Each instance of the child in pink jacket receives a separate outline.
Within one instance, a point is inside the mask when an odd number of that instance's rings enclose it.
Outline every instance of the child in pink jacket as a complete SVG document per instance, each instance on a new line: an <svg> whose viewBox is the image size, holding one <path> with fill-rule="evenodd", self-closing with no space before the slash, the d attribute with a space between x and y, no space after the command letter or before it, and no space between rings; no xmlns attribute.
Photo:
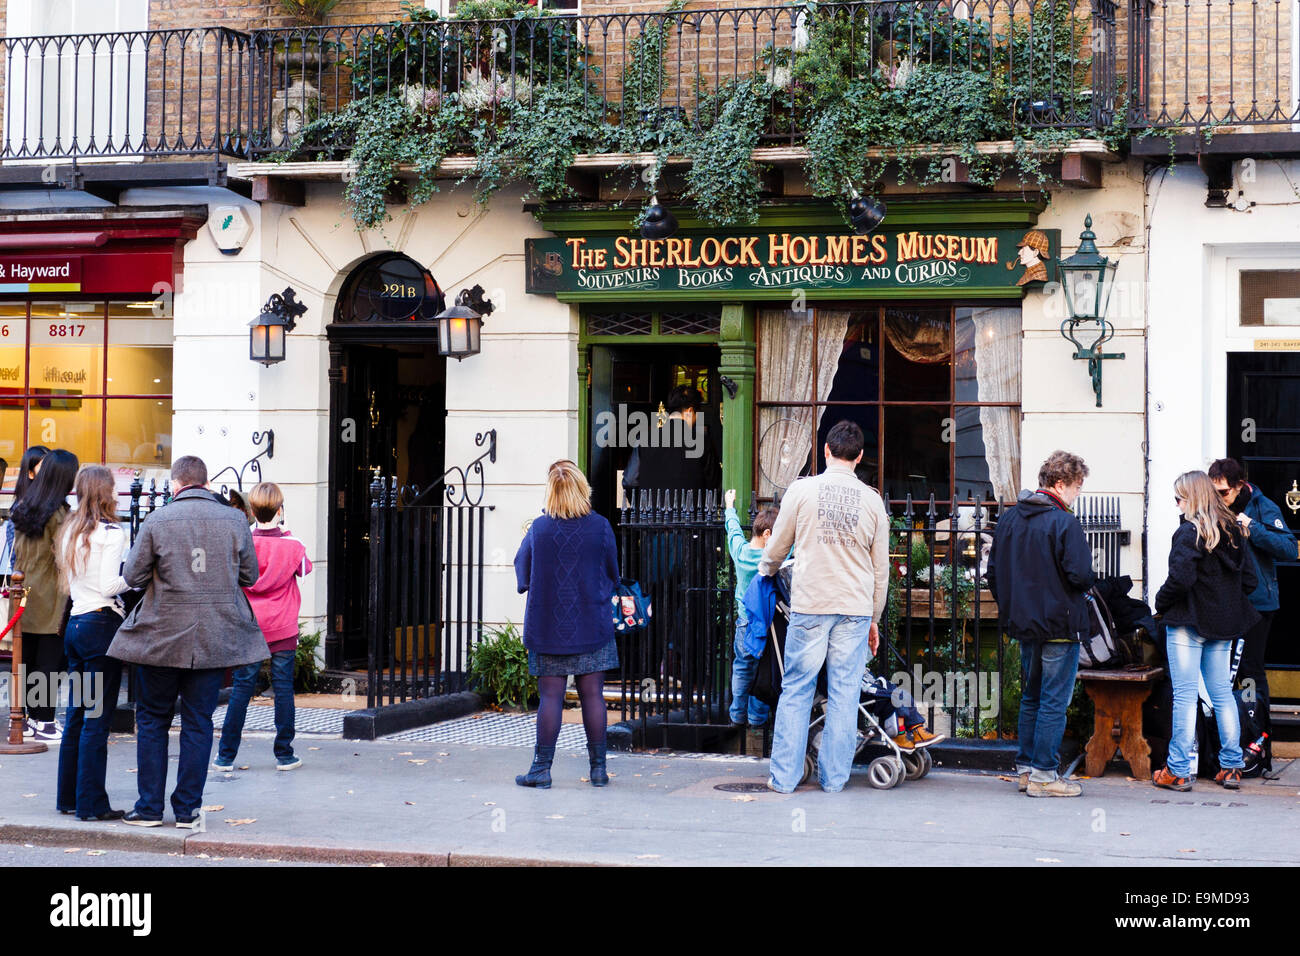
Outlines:
<svg viewBox="0 0 1300 956"><path fill-rule="evenodd" d="M253 537L260 575L253 585L244 589L269 646L276 732L274 750L278 771L289 771L302 766L302 760L293 753L292 742L295 736L294 669L299 630L298 622L301 600L298 578L310 572L312 567L303 544L283 528L283 494L275 483L263 482L253 487L248 500L255 522ZM260 661L236 669L214 767L218 771L233 771L249 702L254 693L261 666Z"/></svg>

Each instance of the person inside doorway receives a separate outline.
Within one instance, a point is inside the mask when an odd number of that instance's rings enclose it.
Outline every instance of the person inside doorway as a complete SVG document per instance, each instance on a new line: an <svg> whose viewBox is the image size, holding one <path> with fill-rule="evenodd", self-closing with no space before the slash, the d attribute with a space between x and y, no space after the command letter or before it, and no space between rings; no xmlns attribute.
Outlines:
<svg viewBox="0 0 1300 956"><path fill-rule="evenodd" d="M699 413L704 401L700 389L686 385L678 385L672 389L665 401L666 420L659 426L649 442L634 448L623 481L625 492L636 490L651 491L687 490L697 492L720 489L721 467L712 439Z"/></svg>
<svg viewBox="0 0 1300 956"><path fill-rule="evenodd" d="M1252 711L1256 726L1262 736L1260 761L1250 772L1271 773L1271 740L1270 699L1265 660L1266 647L1274 614L1280 606L1276 567L1277 560L1294 560L1297 556L1296 539L1285 523L1280 507L1247 480L1242 465L1232 457L1213 461L1207 472L1217 492L1235 516L1249 545L1248 550L1255 562L1258 584L1250 594L1250 602L1260 615L1260 620L1246 632L1236 679L1248 711Z"/></svg>

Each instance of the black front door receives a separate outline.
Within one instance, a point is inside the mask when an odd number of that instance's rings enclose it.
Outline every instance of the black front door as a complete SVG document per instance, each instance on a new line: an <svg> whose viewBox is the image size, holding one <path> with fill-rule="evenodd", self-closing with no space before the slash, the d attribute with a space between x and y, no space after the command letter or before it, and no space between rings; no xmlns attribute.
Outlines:
<svg viewBox="0 0 1300 956"><path fill-rule="evenodd" d="M616 522L621 478L630 458L638 419L655 427L668 394L677 385L697 386L705 398L700 413L716 454L720 455L721 443L720 400L717 373L719 348L709 345L640 345L632 346L593 346L591 358L591 389L588 474L592 487L594 510Z"/></svg>
<svg viewBox="0 0 1300 956"><path fill-rule="evenodd" d="M1244 464L1249 481L1281 507L1283 517L1294 534L1300 530L1300 441L1300 353L1232 353L1228 355L1228 454ZM1278 563L1280 608L1273 621L1266 655L1272 700L1300 700L1300 642L1295 638L1300 631L1300 560ZM1287 495L1297 489L1288 506Z"/></svg>
<svg viewBox="0 0 1300 956"><path fill-rule="evenodd" d="M347 344L341 348L339 378L331 408L331 426L335 441L331 483L329 622L338 656L328 666L350 668L365 666L367 655L366 625L369 565L370 489L376 480L402 487L425 487L439 479L443 471L445 424L445 362L433 344Z"/></svg>

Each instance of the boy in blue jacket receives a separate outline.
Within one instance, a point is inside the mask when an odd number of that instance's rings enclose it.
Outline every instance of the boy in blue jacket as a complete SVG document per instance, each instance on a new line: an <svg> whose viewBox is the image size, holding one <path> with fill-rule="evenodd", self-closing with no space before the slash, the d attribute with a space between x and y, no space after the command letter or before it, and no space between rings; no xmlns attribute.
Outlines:
<svg viewBox="0 0 1300 956"><path fill-rule="evenodd" d="M725 493L725 523L729 552L736 571L735 601L736 605L736 625L732 679L732 700L730 718L732 725L748 725L757 729L767 723L770 709L768 705L750 696L749 690L758 667L758 653L751 653L746 641L747 621L743 597L757 571L759 562L777 516L778 509L769 507L760 511L754 519L750 538L745 538L735 507L736 491L730 488Z"/></svg>

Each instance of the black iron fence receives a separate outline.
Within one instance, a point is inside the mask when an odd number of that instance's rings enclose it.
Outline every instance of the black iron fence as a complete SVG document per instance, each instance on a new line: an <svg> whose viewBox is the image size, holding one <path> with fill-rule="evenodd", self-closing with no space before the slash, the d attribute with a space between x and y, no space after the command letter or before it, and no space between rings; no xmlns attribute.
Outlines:
<svg viewBox="0 0 1300 956"><path fill-rule="evenodd" d="M209 153L243 155L248 147L243 130L248 118L250 35L220 27L171 30L0 38L0 54L3 58L4 125L1 155L6 159L56 159L73 157L164 156Z"/></svg>
<svg viewBox="0 0 1300 956"><path fill-rule="evenodd" d="M366 573L368 583L365 614L367 645L367 703L371 707L468 689L470 654L483 635L484 531L486 513L495 507L483 504L484 461L496 461L496 432L491 430L477 436L477 444L488 448L468 466L452 469L426 488L398 485L392 476L380 476L370 485L369 544L366 569L350 568L345 573Z"/></svg>
<svg viewBox="0 0 1300 956"><path fill-rule="evenodd" d="M891 503L889 597L880 622L882 641L871 670L909 691L933 728L959 739L996 741L1014 730L1019 701L1019 648L997 629L997 607L986 581L989 553L1000 506L970 500L950 506L908 497ZM728 553L721 506L714 493L641 493L620 511L618 533L622 574L640 583L654 610L645 632L620 638L620 704L623 720L660 719L678 724L727 724L736 611L734 569ZM1118 498L1080 498L1075 507L1093 552L1095 569L1100 576L1117 576L1128 533L1121 528Z"/></svg>
<svg viewBox="0 0 1300 956"><path fill-rule="evenodd" d="M1196 0L1130 0L1128 15L1128 71L1131 96L1129 125L1134 127L1211 129L1226 126L1287 132L1300 130L1300 95L1297 20L1300 15L1294 0Z"/></svg>
<svg viewBox="0 0 1300 956"><path fill-rule="evenodd" d="M620 511L618 535L621 575L639 583L653 610L646 628L640 633L619 636L621 712L623 720L662 717L677 723L708 725L726 723L735 621L735 575L728 553L718 493L685 491L636 492Z"/></svg>
<svg viewBox="0 0 1300 956"><path fill-rule="evenodd" d="M846 2L640 13L561 14L498 20L452 20L241 31L216 28L0 39L5 96L4 158L217 154L253 158L298 149L304 158L346 155L353 145L346 130L298 140L306 123L355 101L394 96L431 120L441 106L454 101L489 132L510 102L528 102L560 84L583 99L610 128L602 153L654 149L665 120L707 126L724 106L717 93L745 80L763 80L768 98L764 143L797 145L812 127L828 89L874 75L886 86L899 87L918 70L978 75L997 126L989 138L1009 138L1017 129L1099 127L1110 123L1119 87L1115 41L1119 8L1115 0L853 0ZM472 135L456 146L473 151Z"/></svg>

